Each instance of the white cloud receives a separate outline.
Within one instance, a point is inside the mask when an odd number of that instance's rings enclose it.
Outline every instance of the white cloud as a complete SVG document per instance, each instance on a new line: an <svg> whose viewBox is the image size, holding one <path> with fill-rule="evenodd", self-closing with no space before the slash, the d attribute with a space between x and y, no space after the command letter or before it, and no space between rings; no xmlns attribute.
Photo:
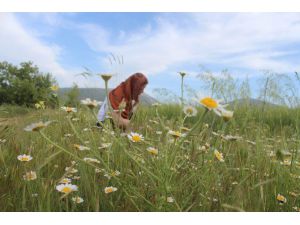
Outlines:
<svg viewBox="0 0 300 225"><path fill-rule="evenodd" d="M1 29L0 36L0 61L7 61L11 63L18 64L21 62L33 61L35 65L39 67L42 72L49 72L53 74L60 84L63 84L63 86L70 86L74 82L82 83L87 82L81 77L75 77L74 75L78 73L79 70L73 69L68 70L62 67L59 62L59 58L61 57L61 52L62 50L60 46L54 44L44 43L38 38L35 36L36 32L24 28L22 25L14 15L10 13L0 13L0 25ZM54 17L51 18L54 20Z"/></svg>
<svg viewBox="0 0 300 225"><path fill-rule="evenodd" d="M150 75L163 73L175 67L182 66L183 71L186 65L213 64L228 68L228 67L251 70L257 70L270 69L279 72L291 72L300 68L298 61L290 62L285 56L299 55L300 51L296 50L290 51L292 45L299 44L300 28L300 13L232 13L196 13L194 14L168 14L156 19L154 26L145 23L145 28L128 33L122 31L122 40L116 40L109 31L98 26L92 27L92 37L86 34L85 38L89 45L94 51L103 52L112 52L124 56L125 60L126 72L142 71Z"/></svg>

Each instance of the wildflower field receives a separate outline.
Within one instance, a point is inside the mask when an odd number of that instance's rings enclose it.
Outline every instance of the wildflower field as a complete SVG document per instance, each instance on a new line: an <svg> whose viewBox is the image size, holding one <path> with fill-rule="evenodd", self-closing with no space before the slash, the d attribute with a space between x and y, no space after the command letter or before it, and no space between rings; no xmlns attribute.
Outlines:
<svg viewBox="0 0 300 225"><path fill-rule="evenodd" d="M95 114L98 108L88 107L84 104L76 109L63 108L57 109L36 109L17 115L3 112L15 109L1 106L0 147L0 211L185 211L299 211L300 203L299 197L300 193L299 130L299 110L280 107L265 108L251 107L246 104L235 109L234 113L223 108L218 112L219 102L210 98L199 99L196 107L182 107L182 105L158 104L151 106L140 106L132 121L132 130L126 133L111 127L110 123L105 123L102 130L95 126Z"/></svg>

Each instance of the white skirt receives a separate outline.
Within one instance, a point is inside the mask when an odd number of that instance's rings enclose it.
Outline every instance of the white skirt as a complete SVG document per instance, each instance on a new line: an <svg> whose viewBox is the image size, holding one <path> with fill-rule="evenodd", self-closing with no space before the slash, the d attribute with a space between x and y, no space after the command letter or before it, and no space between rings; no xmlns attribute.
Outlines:
<svg viewBox="0 0 300 225"><path fill-rule="evenodd" d="M98 112L97 117L98 121L99 121L103 122L105 119L107 115L106 116L108 109L107 99L105 96L105 99L100 108Z"/></svg>

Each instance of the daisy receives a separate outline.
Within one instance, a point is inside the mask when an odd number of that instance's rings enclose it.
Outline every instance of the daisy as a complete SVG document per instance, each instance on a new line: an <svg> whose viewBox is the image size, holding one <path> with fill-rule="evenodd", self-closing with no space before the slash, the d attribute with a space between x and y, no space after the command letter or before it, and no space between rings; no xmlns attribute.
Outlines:
<svg viewBox="0 0 300 225"><path fill-rule="evenodd" d="M282 162L280 162L280 164L286 166L290 166L291 164L291 160L286 159Z"/></svg>
<svg viewBox="0 0 300 225"><path fill-rule="evenodd" d="M77 112L77 109L76 108L68 107L62 106L64 107L61 107L62 110L67 112L68 113L73 112Z"/></svg>
<svg viewBox="0 0 300 225"><path fill-rule="evenodd" d="M169 196L168 198L167 196L167 202L169 203L173 203L174 202L174 198Z"/></svg>
<svg viewBox="0 0 300 225"><path fill-rule="evenodd" d="M185 135L178 131L169 130L168 134L169 134L175 138L175 139L181 137L185 136Z"/></svg>
<svg viewBox="0 0 300 225"><path fill-rule="evenodd" d="M224 158L222 153L220 153L217 149L216 151L215 149L214 154L218 161L223 162L224 162Z"/></svg>
<svg viewBox="0 0 300 225"><path fill-rule="evenodd" d="M120 171L116 170L112 172L111 175L111 176L116 177L114 176L119 176L121 174Z"/></svg>
<svg viewBox="0 0 300 225"><path fill-rule="evenodd" d="M96 107L102 103L102 102L96 100L92 100L89 98L84 99L86 100L81 100L81 104L85 105L91 109L95 108Z"/></svg>
<svg viewBox="0 0 300 225"><path fill-rule="evenodd" d="M147 150L150 154L154 155L158 155L158 149L157 149L153 147L148 147Z"/></svg>
<svg viewBox="0 0 300 225"><path fill-rule="evenodd" d="M299 195L299 193L296 193L291 191L287 193L290 193L288 194L294 197L298 197Z"/></svg>
<svg viewBox="0 0 300 225"><path fill-rule="evenodd" d="M69 178L64 178L58 182L62 184L67 184L71 183L72 180Z"/></svg>
<svg viewBox="0 0 300 225"><path fill-rule="evenodd" d="M25 173L27 174L23 175L23 179L27 181L29 181L37 179L37 176L35 171L29 171L31 172L27 172Z"/></svg>
<svg viewBox="0 0 300 225"><path fill-rule="evenodd" d="M190 129L186 127L180 127L180 130L186 132L190 131Z"/></svg>
<svg viewBox="0 0 300 225"><path fill-rule="evenodd" d="M111 186L109 187L105 187L104 192L107 194L114 192L118 190L116 187Z"/></svg>
<svg viewBox="0 0 300 225"><path fill-rule="evenodd" d="M97 168L95 168L95 173L101 173L103 171L101 169Z"/></svg>
<svg viewBox="0 0 300 225"><path fill-rule="evenodd" d="M227 136L221 135L221 138L225 139L223 140L232 141L240 140L243 138L239 136L225 135Z"/></svg>
<svg viewBox="0 0 300 225"><path fill-rule="evenodd" d="M197 115L197 109L195 107L191 106L185 106L183 110L183 111L187 117L192 117Z"/></svg>
<svg viewBox="0 0 300 225"><path fill-rule="evenodd" d="M48 121L44 123L44 122L41 121L37 123L33 123L29 125L24 128L25 131L38 131L48 126L52 121Z"/></svg>
<svg viewBox="0 0 300 225"><path fill-rule="evenodd" d="M73 176L72 179L76 180L80 180L80 176Z"/></svg>
<svg viewBox="0 0 300 225"><path fill-rule="evenodd" d="M87 162L94 163L96 163L100 164L100 161L94 158L85 157L83 160Z"/></svg>
<svg viewBox="0 0 300 225"><path fill-rule="evenodd" d="M102 143L100 147L97 148L99 149L103 149L108 148L113 144L109 143Z"/></svg>
<svg viewBox="0 0 300 225"><path fill-rule="evenodd" d="M16 158L20 161L27 162L33 159L32 158L30 155L22 154L24 155L20 155Z"/></svg>
<svg viewBox="0 0 300 225"><path fill-rule="evenodd" d="M159 103L153 103L152 106L155 107L161 106L161 104Z"/></svg>
<svg viewBox="0 0 300 225"><path fill-rule="evenodd" d="M300 208L296 206L292 207L295 211L300 212Z"/></svg>
<svg viewBox="0 0 300 225"><path fill-rule="evenodd" d="M67 194L78 190L78 186L70 184L59 184L61 185L57 185L56 188L57 191Z"/></svg>
<svg viewBox="0 0 300 225"><path fill-rule="evenodd" d="M66 167L65 170L66 172L70 173L74 174L72 173L76 173L79 171L77 169L70 167Z"/></svg>
<svg viewBox="0 0 300 225"><path fill-rule="evenodd" d="M225 110L226 105L224 105L220 104L220 101L209 97L205 97L205 98L200 99L199 103L203 106L208 110L210 111L212 110L219 116L221 116L222 110Z"/></svg>
<svg viewBox="0 0 300 225"><path fill-rule="evenodd" d="M283 204L287 202L287 200L283 195L279 194L278 194L276 198L279 203L282 204Z"/></svg>
<svg viewBox="0 0 300 225"><path fill-rule="evenodd" d="M231 111L221 108L220 112L221 110L221 116L225 122L226 122L233 118L233 113L235 112Z"/></svg>
<svg viewBox="0 0 300 225"><path fill-rule="evenodd" d="M150 118L149 122L153 123L158 125L159 123L159 122L155 120L151 120Z"/></svg>
<svg viewBox="0 0 300 225"><path fill-rule="evenodd" d="M76 144L72 145L78 150L82 151L86 150L90 150L90 148L88 147Z"/></svg>
<svg viewBox="0 0 300 225"><path fill-rule="evenodd" d="M133 142L140 142L144 140L144 137L140 134L132 132L131 131L130 135L128 135L129 140L131 140Z"/></svg>
<svg viewBox="0 0 300 225"><path fill-rule="evenodd" d="M104 175L106 178L110 180L112 178L110 177L115 177L120 175L121 174L120 171L116 170L117 171L114 171L111 173L110 174L106 173Z"/></svg>
<svg viewBox="0 0 300 225"><path fill-rule="evenodd" d="M78 196L74 197L72 197L72 201L78 204L82 203L83 202L84 202L83 198L82 198Z"/></svg>

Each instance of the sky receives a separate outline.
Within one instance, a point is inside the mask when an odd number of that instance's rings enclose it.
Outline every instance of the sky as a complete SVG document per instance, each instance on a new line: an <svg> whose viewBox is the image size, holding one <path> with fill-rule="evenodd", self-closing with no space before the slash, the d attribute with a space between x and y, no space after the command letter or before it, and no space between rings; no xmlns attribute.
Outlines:
<svg viewBox="0 0 300 225"><path fill-rule="evenodd" d="M104 83L96 74L111 73L116 74L109 84L112 88L135 72L141 72L147 75L149 82L145 92L151 94L155 88L166 88L180 95L180 82L179 71L184 71L188 74L185 78L185 83L198 92L206 94L202 87L202 81L196 76L207 69L217 76L221 74L222 70L227 69L232 76L242 80L248 77L252 88L255 93L258 78L267 70L289 74L300 70L300 13L120 13L103 13L0 13L0 61L6 61L15 64L26 61L32 61L39 67L42 72L50 72L56 79L60 87L70 87L75 83L81 87L104 87ZM86 68L93 72L94 76L90 77L84 77L80 75Z"/></svg>

